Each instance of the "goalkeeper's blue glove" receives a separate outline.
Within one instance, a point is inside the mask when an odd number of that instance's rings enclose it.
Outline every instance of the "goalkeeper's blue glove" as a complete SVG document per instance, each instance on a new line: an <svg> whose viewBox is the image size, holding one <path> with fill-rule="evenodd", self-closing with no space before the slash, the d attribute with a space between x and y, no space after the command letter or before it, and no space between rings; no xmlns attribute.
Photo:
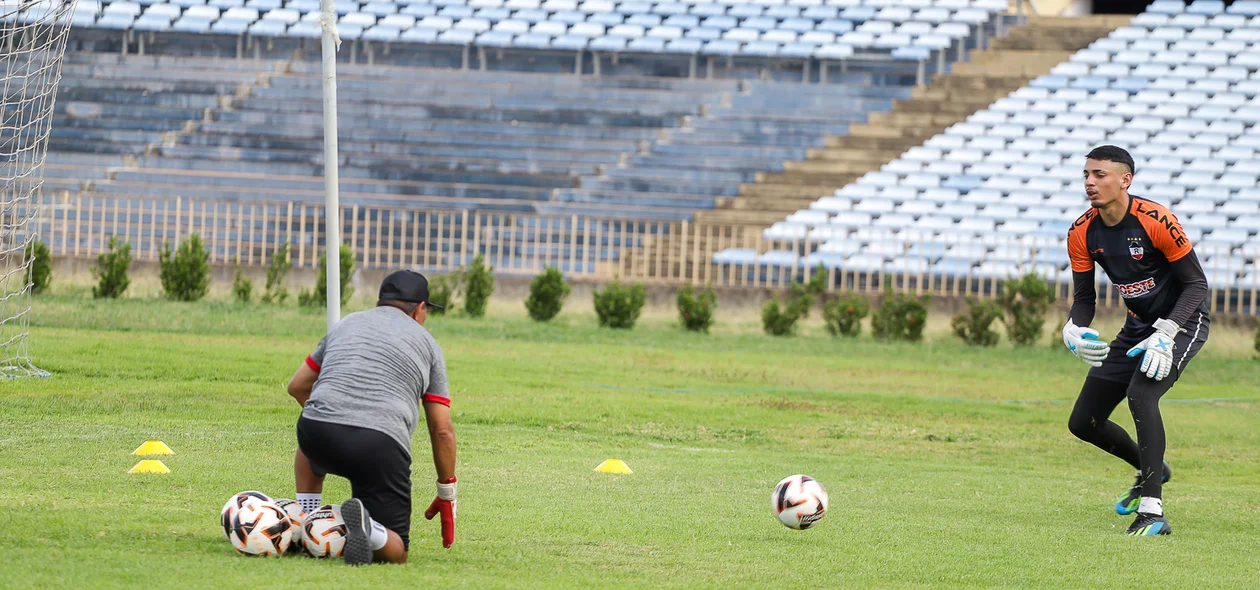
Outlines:
<svg viewBox="0 0 1260 590"><path fill-rule="evenodd" d="M1154 322L1155 331L1151 336L1132 348L1127 353L1127 357L1135 357L1139 354L1144 353L1139 370L1152 379L1159 381L1170 375L1173 365L1173 353L1175 338L1180 331L1180 326L1166 319L1160 319Z"/></svg>
<svg viewBox="0 0 1260 590"><path fill-rule="evenodd" d="M1062 330L1064 345L1075 355L1088 365L1099 368L1109 352L1109 344L1099 339L1099 334L1095 329L1076 326L1070 318Z"/></svg>

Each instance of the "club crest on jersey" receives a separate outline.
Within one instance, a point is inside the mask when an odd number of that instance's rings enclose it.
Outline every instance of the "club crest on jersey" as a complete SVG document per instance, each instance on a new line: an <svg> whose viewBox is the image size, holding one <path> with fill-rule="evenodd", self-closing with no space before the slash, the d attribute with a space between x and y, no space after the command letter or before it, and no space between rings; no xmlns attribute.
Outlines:
<svg viewBox="0 0 1260 590"><path fill-rule="evenodd" d="M1129 245L1128 249L1133 260L1141 260L1144 255L1144 250L1142 238L1138 237L1131 237L1127 238Z"/></svg>

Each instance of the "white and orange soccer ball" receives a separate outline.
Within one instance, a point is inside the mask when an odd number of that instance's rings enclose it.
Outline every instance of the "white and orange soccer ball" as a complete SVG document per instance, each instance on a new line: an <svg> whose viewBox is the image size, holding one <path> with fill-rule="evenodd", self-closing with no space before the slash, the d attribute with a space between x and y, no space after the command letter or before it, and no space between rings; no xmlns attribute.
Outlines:
<svg viewBox="0 0 1260 590"><path fill-rule="evenodd" d="M797 530L808 529L824 517L828 506L828 495L822 485L812 477L800 473L783 479L776 485L771 500L772 512L784 526Z"/></svg>
<svg viewBox="0 0 1260 590"><path fill-rule="evenodd" d="M271 556L283 555L289 548L292 541L293 529L287 513L265 494L255 491L247 491L236 494L226 502L221 512L221 521L224 534L238 552L248 555Z"/></svg>
<svg viewBox="0 0 1260 590"><path fill-rule="evenodd" d="M347 530L340 512L340 505L334 504L324 506L306 516L302 526L302 540L307 553L312 557L323 558L335 558L341 556L344 548Z"/></svg>
<svg viewBox="0 0 1260 590"><path fill-rule="evenodd" d="M274 499L275 504L285 511L288 516L292 531L293 530L289 553L305 553L305 547L302 539L303 527L303 523L306 517L306 513L302 508L301 504L291 499L283 498L279 499Z"/></svg>

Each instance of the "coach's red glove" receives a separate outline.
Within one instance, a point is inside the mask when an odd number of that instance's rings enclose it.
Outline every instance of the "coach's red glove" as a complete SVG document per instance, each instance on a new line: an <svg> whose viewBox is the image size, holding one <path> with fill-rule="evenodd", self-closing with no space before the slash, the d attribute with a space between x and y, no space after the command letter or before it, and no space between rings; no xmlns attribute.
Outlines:
<svg viewBox="0 0 1260 590"><path fill-rule="evenodd" d="M447 483L437 482L437 496L425 513L425 518L431 520L436 515L441 514L441 534L444 548L448 548L454 543L455 531L457 488L456 480L453 476Z"/></svg>

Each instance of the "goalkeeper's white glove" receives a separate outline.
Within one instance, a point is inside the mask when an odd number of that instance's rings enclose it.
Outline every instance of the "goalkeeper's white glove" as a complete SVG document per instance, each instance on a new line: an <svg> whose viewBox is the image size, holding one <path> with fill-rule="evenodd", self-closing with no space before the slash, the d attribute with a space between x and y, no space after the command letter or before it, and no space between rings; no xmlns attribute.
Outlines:
<svg viewBox="0 0 1260 590"><path fill-rule="evenodd" d="M1158 381L1168 376L1173 366L1173 353L1175 338L1180 331L1180 326L1166 319L1159 319L1153 323L1155 331L1151 336L1132 348L1127 353L1127 357L1136 357L1139 353L1144 353L1139 370L1148 377Z"/></svg>
<svg viewBox="0 0 1260 590"><path fill-rule="evenodd" d="M1076 326L1070 318L1062 330L1064 344L1071 352L1088 365L1099 368L1109 352L1109 344L1099 339L1099 334L1095 329Z"/></svg>

